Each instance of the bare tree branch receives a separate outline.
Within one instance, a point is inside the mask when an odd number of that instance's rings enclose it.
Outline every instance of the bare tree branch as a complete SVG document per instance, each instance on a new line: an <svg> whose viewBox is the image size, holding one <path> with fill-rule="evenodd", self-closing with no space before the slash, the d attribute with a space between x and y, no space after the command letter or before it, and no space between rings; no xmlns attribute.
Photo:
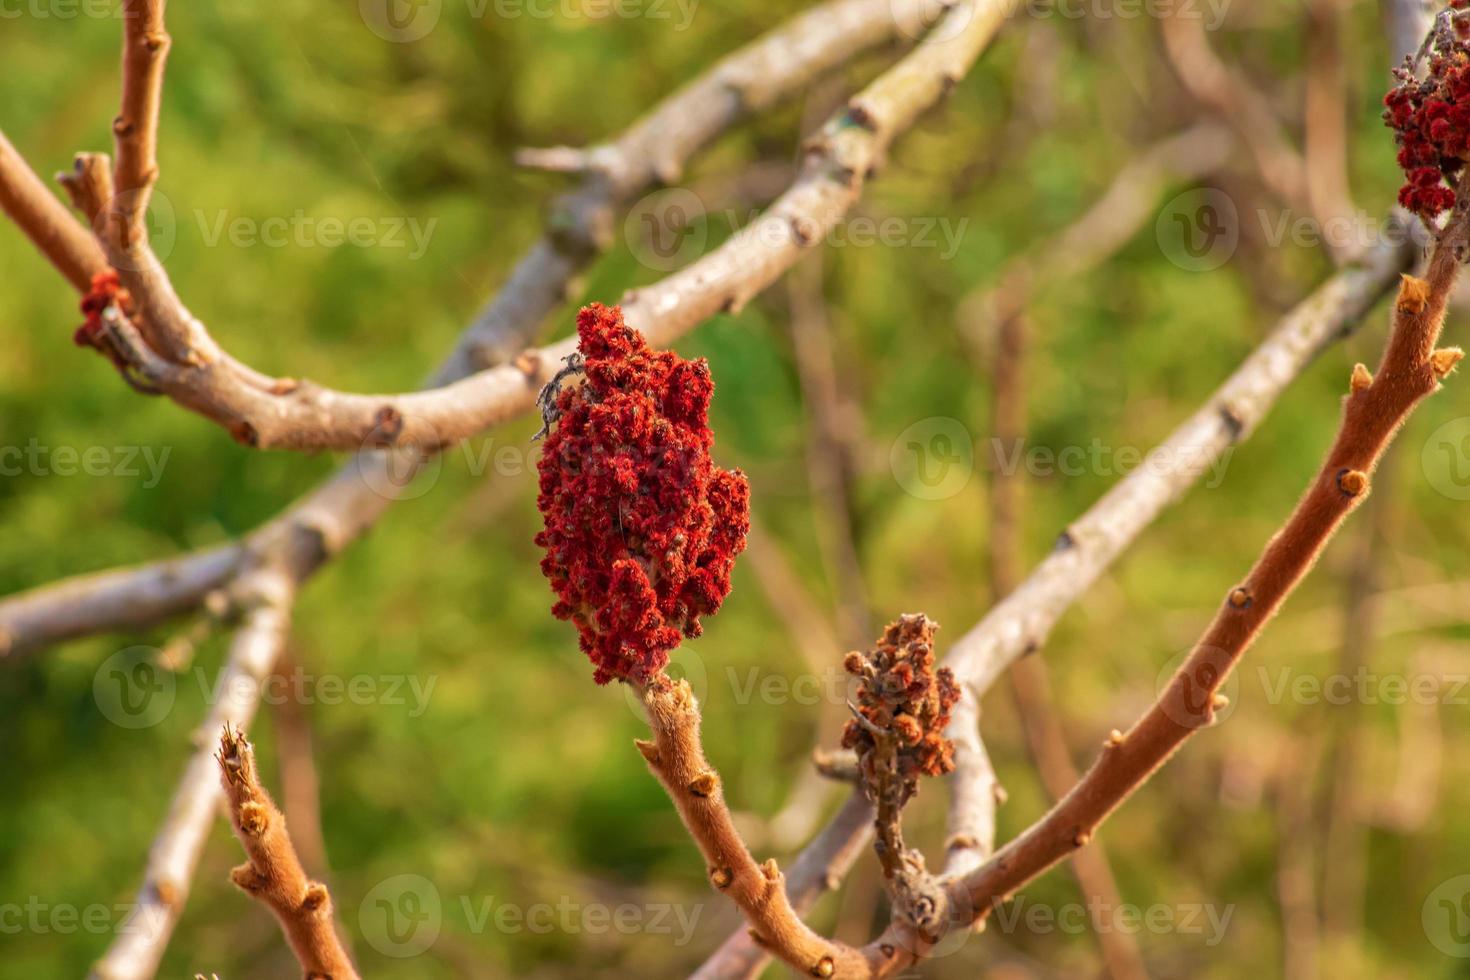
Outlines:
<svg viewBox="0 0 1470 980"><path fill-rule="evenodd" d="M1230 592L1213 622L1157 701L1126 734L1115 732L1094 765L1068 795L1038 822L999 851L991 861L959 882L959 892L980 917L996 902L1090 840L1098 826L1192 735L1211 724L1223 701L1218 689L1257 636L1310 569L1342 522L1368 495L1372 472L1405 418L1434 391L1464 356L1459 349L1436 349L1449 297L1459 276L1461 259L1470 245L1470 181L1459 190L1455 210L1435 243L1424 280L1404 276L1394 311L1393 329L1376 373L1360 364L1354 368L1339 433L1319 472L1279 533L1273 536L1245 581Z"/></svg>
<svg viewBox="0 0 1470 980"><path fill-rule="evenodd" d="M804 915L821 895L838 887L842 878L865 850L872 833L874 810L859 789L850 795L828 824L802 851L785 875L786 891L793 909L799 915ZM739 929L691 976L691 980L755 980L769 959L769 953L752 939L748 929Z"/></svg>
<svg viewBox="0 0 1470 980"><path fill-rule="evenodd" d="M87 229L76 222L62 201L51 192L0 131L0 206L37 248L78 291L86 292L93 276L106 268L106 261L100 248Z"/></svg>
<svg viewBox="0 0 1470 980"><path fill-rule="evenodd" d="M979 866L993 853L996 840L997 808L1004 800L1004 794L982 740L980 730L980 710L977 698L967 691L954 708L948 732L954 744L955 769L948 779L951 796L947 823L949 832L944 869L945 876L962 875Z"/></svg>
<svg viewBox="0 0 1470 980"><path fill-rule="evenodd" d="M122 931L90 975L97 980L146 980L154 975L184 905L198 861L223 796L213 752L225 725L240 727L250 723L259 704L262 688L283 648L288 630L295 585L288 573L266 566L249 571L236 586L237 602L246 611L216 685L219 696L195 734L195 748L173 797L162 826L150 850L144 882L135 901L134 929Z"/></svg>
<svg viewBox="0 0 1470 980"><path fill-rule="evenodd" d="M0 600L0 662L67 640L100 632L141 629L199 606L208 593L223 586L239 571L244 547L231 544L147 565L77 576Z"/></svg>
<svg viewBox="0 0 1470 980"><path fill-rule="evenodd" d="M338 935L329 891L323 884L310 880L302 867L282 813L260 782L252 747L243 734L226 724L220 735L216 759L232 825L249 859L234 869L230 877L236 885L273 911L306 977L333 980L357 980L358 974Z"/></svg>

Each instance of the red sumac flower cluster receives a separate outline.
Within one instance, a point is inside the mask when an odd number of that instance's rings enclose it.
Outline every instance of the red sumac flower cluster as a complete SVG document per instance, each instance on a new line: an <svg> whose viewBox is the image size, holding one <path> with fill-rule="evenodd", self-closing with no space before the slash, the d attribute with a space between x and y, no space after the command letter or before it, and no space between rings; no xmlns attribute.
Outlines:
<svg viewBox="0 0 1470 980"><path fill-rule="evenodd" d="M1385 123L1394 130L1399 148L1398 162L1407 178L1398 196L1401 205L1429 220L1453 206L1456 192L1444 182L1456 182L1470 153L1470 11L1466 11L1467 0L1452 0L1450 13L1438 21L1428 42L1429 61L1426 78L1416 78L1414 58L1394 72L1398 83L1385 95Z"/></svg>
<svg viewBox="0 0 1470 980"><path fill-rule="evenodd" d="M744 549L749 525L749 487L742 472L715 467L710 455L714 440L706 417L713 387L707 362L649 348L641 334L625 325L620 308L594 304L579 312L578 328L585 382L568 384L556 395L553 412L557 424L547 437L539 464L539 508L546 524L535 540L546 552L541 566L558 598L552 613L575 624L599 685L613 679L646 682L667 664L670 650L701 632L700 616L716 612L727 595L735 557Z"/></svg>

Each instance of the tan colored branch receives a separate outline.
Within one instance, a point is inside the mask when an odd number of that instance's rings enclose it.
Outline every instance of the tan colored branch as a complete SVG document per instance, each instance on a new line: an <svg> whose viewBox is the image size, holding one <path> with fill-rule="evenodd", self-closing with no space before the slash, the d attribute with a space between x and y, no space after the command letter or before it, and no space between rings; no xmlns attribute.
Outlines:
<svg viewBox="0 0 1470 980"><path fill-rule="evenodd" d="M70 639L110 631L142 629L197 607L210 592L226 584L239 570L244 548L231 544L148 565L78 576L0 600L0 662Z"/></svg>
<svg viewBox="0 0 1470 980"><path fill-rule="evenodd" d="M319 774L314 760L312 723L306 705L296 698L282 698L272 702L272 728L276 737L276 753L281 785L281 808L292 830L292 839L304 868L324 876L328 870L328 860L322 824ZM293 651L289 646L277 660L275 675L286 682L299 665Z"/></svg>
<svg viewBox="0 0 1470 980"><path fill-rule="evenodd" d="M573 338L520 356L513 364L483 371L430 392L372 395L338 392L295 379L260 377L224 355L179 300L159 263L149 254L133 255L128 267L118 270L144 322L156 333L188 338L188 356L175 363L127 335L118 347L123 363L144 382L226 428L237 440L254 447L303 450L410 447L419 451L435 451L526 411L575 346ZM973 10L960 5L925 42L856 97L809 145L807 163L794 185L749 227L709 254L653 286L624 298L624 318L658 346L665 346L717 312L738 310L783 274L809 248L823 240L845 215L893 138L944 95L968 69L1005 17L1005 0L978 0Z"/></svg>
<svg viewBox="0 0 1470 980"><path fill-rule="evenodd" d="M802 851L785 875L786 891L793 910L799 915L805 914L821 895L838 887L842 878L865 850L872 833L873 809L861 790L856 790L846 801L825 827ZM755 980L770 958L769 952L751 938L750 930L739 929L691 976L691 980Z"/></svg>
<svg viewBox="0 0 1470 980"><path fill-rule="evenodd" d="M123 5L124 45L122 60L122 97L120 111L113 124L116 163L113 180L117 194L114 212L109 215L109 233L112 247L125 249L147 241L143 221L151 192L159 174L156 152L165 64L170 44L164 24L165 0L125 0Z"/></svg>
<svg viewBox="0 0 1470 980"><path fill-rule="evenodd" d="M323 884L310 880L301 865L282 814L260 782L252 747L242 732L227 726L221 731L216 759L232 826L249 859L231 872L232 882L273 911L306 977L327 980L357 980L358 975L337 934L329 892Z"/></svg>
<svg viewBox="0 0 1470 980"><path fill-rule="evenodd" d="M1379 458L1404 420L1423 399L1433 392L1464 355L1458 350L1436 350L1447 302L1470 244L1470 182L1466 182L1449 223L1432 251L1425 280L1404 276L1395 307L1393 329L1378 370L1371 375L1362 364L1354 368L1339 433L1319 473L1280 532L1273 537L1246 579L1230 591L1215 619L1159 699L1127 733L1115 733L1088 774L1039 822L999 851L990 863L960 881L959 890L980 916L1007 895L1089 841L1102 821L1137 789L1194 733L1210 725L1221 702L1219 690L1229 673L1310 568L1343 520L1366 498Z"/></svg>
<svg viewBox="0 0 1470 980"><path fill-rule="evenodd" d="M77 223L65 206L44 184L4 135L0 131L0 207L51 263L78 291L85 292L89 287L92 277L106 268L106 261L101 250L86 228Z"/></svg>
<svg viewBox="0 0 1470 980"><path fill-rule="evenodd" d="M247 573L235 587L238 604L246 610L215 688L222 693L194 735L195 748L169 806L164 822L150 849L144 882L135 900L137 929L122 931L102 959L93 966L93 980L146 980L153 977L184 905L199 858L223 797L213 753L217 739L227 724L240 728L250 723L259 704L263 684L279 656L288 632L294 589L290 576L274 568L258 568Z"/></svg>
<svg viewBox="0 0 1470 980"><path fill-rule="evenodd" d="M954 744L955 770L949 777L950 803L947 820L946 860L943 867L945 876L962 875L979 866L993 853L996 841L998 806L1004 802L1005 796L982 740L980 730L980 710L977 698L966 692L954 707L948 732Z"/></svg>
<svg viewBox="0 0 1470 980"><path fill-rule="evenodd" d="M742 840L725 802L720 777L706 759L701 745L699 707L686 681L672 681L662 675L639 692L654 736L653 741L636 743L653 773L663 784L705 860L710 884L741 908L751 926L752 938L807 976L834 977L842 949L809 929L792 908L782 873L773 859L759 865Z"/></svg>
<svg viewBox="0 0 1470 980"><path fill-rule="evenodd" d="M840 383L823 285L823 256L817 252L797 264L788 280L789 327L806 420L808 477L814 499L819 542L835 595L844 646L863 645L871 633L867 590L858 553L852 508L855 447L862 415Z"/></svg>
<svg viewBox="0 0 1470 980"><path fill-rule="evenodd" d="M110 236L108 255L137 307L137 342L129 336L119 347L122 366L152 388L225 427L239 441L250 446L304 450L402 447L431 453L524 410L531 396L557 369L570 344L524 355L513 366L445 384L442 391L373 395L339 392L292 378L266 376L230 358L186 308L142 235L139 211L136 234ZM572 225L573 239L542 243L540 253L563 246L573 253L592 253L609 237L609 202L654 178L669 179L686 156L751 106L762 106L845 57L853 47L874 44L917 16L921 4L906 1L895 6L873 0L846 0L800 18L799 28L773 37L726 63L631 130L623 144L589 150L599 181L589 182L588 199L568 206L594 210L588 222ZM144 63L136 51L156 51L146 73L139 70L136 100L125 99L124 119L141 107L146 82L161 77L162 6L146 2L142 11L151 27L140 35L130 22L126 67ZM742 303L776 277L772 275L741 296L716 283L700 296L678 298L688 308L708 311L671 327L670 336L680 335L727 303ZM151 125L120 125L117 190L126 191L139 161L138 135L156 130L156 112ZM826 232L837 216L801 214L795 217ZM473 350L484 350L489 327L481 323L470 340ZM147 195L119 193L118 199L130 207ZM643 319L668 315L669 308L661 306ZM783 256L781 271L795 259Z"/></svg>

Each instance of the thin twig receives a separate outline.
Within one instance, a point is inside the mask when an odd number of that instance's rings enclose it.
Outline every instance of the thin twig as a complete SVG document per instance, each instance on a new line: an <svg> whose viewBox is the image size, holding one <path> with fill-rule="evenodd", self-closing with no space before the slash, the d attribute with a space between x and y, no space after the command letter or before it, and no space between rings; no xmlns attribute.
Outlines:
<svg viewBox="0 0 1470 980"><path fill-rule="evenodd" d="M170 43L164 24L165 0L125 0L123 5L124 39L121 109L113 124L116 163L114 177L119 209L111 218L117 223L111 229L115 244L125 248L144 234L142 222L152 188L158 177L157 144L165 64Z"/></svg>
<svg viewBox="0 0 1470 980"><path fill-rule="evenodd" d="M1027 744L1051 801L1061 798L1078 777L1050 684L1046 663L1040 656L1032 656L1013 661L1008 676ZM1025 438L1027 410L1027 311L1013 308L996 323L996 336L991 350L992 430L999 446L1017 446ZM1023 575L1023 529L1024 471L996 459L990 497L990 576L994 601L998 602L1017 587ZM1085 897L1113 915L1123 904L1107 854L1101 844L1076 853L1070 866ZM1147 980L1147 969L1134 937L1124 929L1104 928L1095 932L1108 972L1115 980ZM975 860L951 871L962 875L980 863Z"/></svg>
<svg viewBox="0 0 1470 980"><path fill-rule="evenodd" d="M221 694L194 735L196 746L171 801L162 826L150 849L144 883L134 903L138 928L122 931L102 959L94 965L91 976L97 980L145 980L155 973L186 900L198 861L223 795L213 754L218 736L227 724L242 728L250 723L258 706L263 685L281 652L288 630L294 587L289 575L275 568L259 568L248 573L236 587L245 616L234 638L216 688Z"/></svg>
<svg viewBox="0 0 1470 980"><path fill-rule="evenodd" d="M864 643L871 632L867 592L857 548L852 507L852 480L854 473L854 428L861 417L839 382L823 288L823 255L813 254L797 264L788 279L787 299L790 312L790 331L807 423L807 470L816 505L819 540L834 589L844 645L853 646Z"/></svg>
<svg viewBox="0 0 1470 980"><path fill-rule="evenodd" d="M0 207L62 275L79 291L86 292L93 276L106 268L106 261L101 250L86 228L77 223L61 200L48 189L4 135L0 131Z"/></svg>
<svg viewBox="0 0 1470 980"><path fill-rule="evenodd" d="M327 980L357 980L358 974L337 933L330 894L323 884L310 880L300 863L283 815L261 783L252 747L241 731L226 725L220 734L216 759L232 826L249 859L234 869L230 877L237 886L267 906L275 915L306 977Z"/></svg>
<svg viewBox="0 0 1470 980"><path fill-rule="evenodd" d="M805 914L822 894L837 889L842 878L865 850L872 831L874 810L859 789L851 794L822 831L802 851L786 872L785 885L792 909L799 915ZM752 939L748 929L739 929L691 976L691 980L752 980L759 975L769 958L769 953Z"/></svg>

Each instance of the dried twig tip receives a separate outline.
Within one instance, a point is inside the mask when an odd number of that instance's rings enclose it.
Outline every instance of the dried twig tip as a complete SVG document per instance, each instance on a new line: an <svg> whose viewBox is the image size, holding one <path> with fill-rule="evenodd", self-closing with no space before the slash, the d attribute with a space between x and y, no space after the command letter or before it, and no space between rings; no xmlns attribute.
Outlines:
<svg viewBox="0 0 1470 980"><path fill-rule="evenodd" d="M653 741L635 738L634 743L649 765L657 765L661 759L655 743Z"/></svg>
<svg viewBox="0 0 1470 980"><path fill-rule="evenodd" d="M1403 273L1396 305L1397 310L1402 313L1411 314L1417 314L1423 311L1427 304L1429 293L1429 283L1425 280Z"/></svg>

